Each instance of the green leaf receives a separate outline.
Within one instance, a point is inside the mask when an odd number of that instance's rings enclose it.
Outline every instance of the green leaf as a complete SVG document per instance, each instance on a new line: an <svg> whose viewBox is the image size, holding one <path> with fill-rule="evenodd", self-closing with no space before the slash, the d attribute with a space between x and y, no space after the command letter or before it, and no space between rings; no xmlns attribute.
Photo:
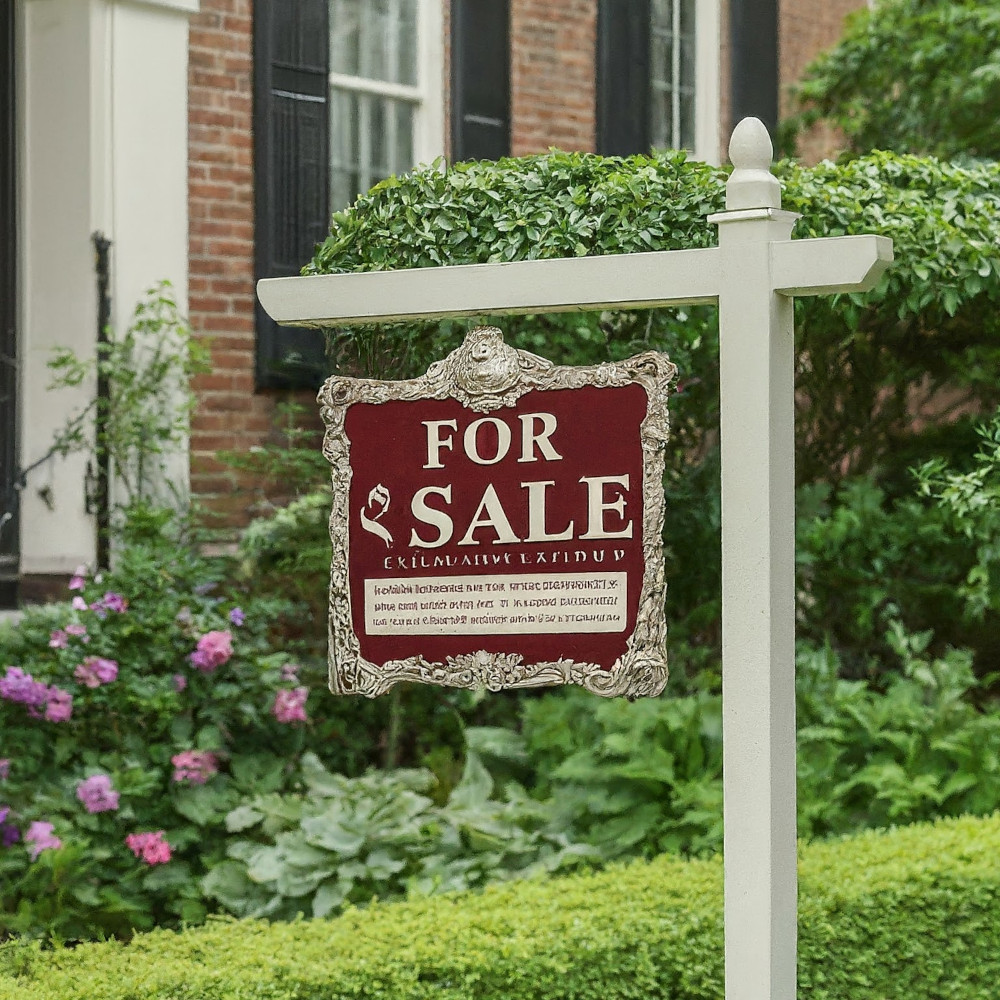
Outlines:
<svg viewBox="0 0 1000 1000"><path fill-rule="evenodd" d="M449 808L472 808L480 805L487 801L493 789L493 781L480 759L475 753L468 751L462 778L449 797L448 804Z"/></svg>

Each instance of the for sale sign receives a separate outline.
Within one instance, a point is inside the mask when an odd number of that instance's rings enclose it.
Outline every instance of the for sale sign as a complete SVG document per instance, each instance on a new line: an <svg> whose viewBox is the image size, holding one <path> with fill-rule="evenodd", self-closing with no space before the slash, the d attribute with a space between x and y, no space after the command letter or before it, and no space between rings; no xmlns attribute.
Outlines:
<svg viewBox="0 0 1000 1000"><path fill-rule="evenodd" d="M327 428L324 450L333 467L330 653L332 691L375 696L402 680L493 689L577 682L601 694L650 695L660 693L666 680L661 537L663 452L668 430L666 397L676 369L663 355L652 353L598 367L560 367L506 345L496 327L472 330L461 347L417 379L397 383L331 377L318 396Z"/></svg>

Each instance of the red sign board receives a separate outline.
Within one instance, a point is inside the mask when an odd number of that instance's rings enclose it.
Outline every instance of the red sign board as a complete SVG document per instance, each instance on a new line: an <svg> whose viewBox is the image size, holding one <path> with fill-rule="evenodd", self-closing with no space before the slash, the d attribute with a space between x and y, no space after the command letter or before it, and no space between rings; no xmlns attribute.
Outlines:
<svg viewBox="0 0 1000 1000"><path fill-rule="evenodd" d="M326 450L334 465L333 567L331 593L331 675L333 690L376 694L402 679L495 688L577 681L603 693L657 693L666 678L662 614L662 450L666 427L666 389L675 369L661 354L594 368L560 368L503 346L497 330L471 333L466 345L422 379L396 383L331 378L320 395L328 427ZM517 360L502 382L476 372L469 343Z"/></svg>

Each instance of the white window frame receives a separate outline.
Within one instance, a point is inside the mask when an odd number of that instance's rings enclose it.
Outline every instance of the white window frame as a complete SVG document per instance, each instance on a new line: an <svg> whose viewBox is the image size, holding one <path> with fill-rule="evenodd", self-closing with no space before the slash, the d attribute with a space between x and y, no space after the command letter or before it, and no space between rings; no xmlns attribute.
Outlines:
<svg viewBox="0 0 1000 1000"><path fill-rule="evenodd" d="M717 166L721 161L720 136L721 103L720 96L721 27L720 0L696 0L695 25L695 144L694 155L699 159Z"/></svg>

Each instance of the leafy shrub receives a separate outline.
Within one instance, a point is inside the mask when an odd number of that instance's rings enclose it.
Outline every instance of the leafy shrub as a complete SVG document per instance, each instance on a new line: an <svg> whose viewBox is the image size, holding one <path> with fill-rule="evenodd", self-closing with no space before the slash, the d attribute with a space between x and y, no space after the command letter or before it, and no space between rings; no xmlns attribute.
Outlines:
<svg viewBox="0 0 1000 1000"><path fill-rule="evenodd" d="M975 558L968 540L951 526L940 506L912 495L891 501L884 490L863 477L844 481L834 491L826 482L800 488L798 497L797 546L798 638L815 645L830 644L846 677L874 678L898 667L898 657L886 638L889 621L899 622L912 632L940 629L933 635L935 652L943 655L948 648L977 645L982 636L966 621L960 587ZM981 673L989 671L988 660L983 659Z"/></svg>
<svg viewBox="0 0 1000 1000"><path fill-rule="evenodd" d="M392 997L396 1000L580 997L607 1000L652 996L683 1000L723 995L722 859L686 861L665 857L654 862L617 866L603 873L495 887L475 896L452 896L348 911L338 919L270 925L261 921L220 922L178 934L161 931L140 936L126 946L113 941L49 953L19 942L0 946L0 999L5 1000L165 1000L183 995L232 1000L253 995L271 1000ZM993 1000L1000 975L1000 954L994 946L1000 921L1000 884L995 859L1000 849L1000 818L952 820L801 848L798 951L800 991L813 1000L900 1000L931 996L962 1000Z"/></svg>
<svg viewBox="0 0 1000 1000"><path fill-rule="evenodd" d="M957 592L963 601L966 620L977 624L991 653L994 666L1000 657L1000 410L991 421L978 429L979 445L970 468L966 471L950 466L945 460L933 460L923 465L918 473L921 493L935 499L937 509L943 511L950 529L965 541L972 553L972 562Z"/></svg>
<svg viewBox="0 0 1000 1000"><path fill-rule="evenodd" d="M191 329L178 308L170 282L164 281L148 290L136 307L129 327L123 332L108 330L108 340L97 344L96 356L82 359L70 349L57 349L47 364L53 376L49 389L71 388L91 379L107 383L107 395L98 394L88 405L73 414L56 434L52 452L63 455L75 452L91 454L100 462L105 459L127 504L184 503L188 498L176 495L176 487L168 473L167 461L184 453L195 398L189 387L191 376L208 370L207 349L192 336ZM109 497L99 497L100 503L108 505Z"/></svg>
<svg viewBox="0 0 1000 1000"><path fill-rule="evenodd" d="M849 14L841 41L810 64L797 90L797 98L808 108L783 126L789 137L820 119L839 128L855 152L882 149L931 154L945 158L967 155L1000 158L1000 139L996 111L1000 96L1000 15L994 5L976 0L884 0Z"/></svg>
<svg viewBox="0 0 1000 1000"><path fill-rule="evenodd" d="M4 734L0 790L4 830L0 861L0 933L44 934L66 939L202 920L207 910L197 881L224 855L225 816L244 796L291 787L297 776L297 759L308 739L329 764L350 772L368 763L369 746L347 738L346 722L333 711L313 719L281 706L298 690L321 687L325 668L315 661L297 662L292 652L273 652L271 631L290 606L275 599L246 601L221 585L227 563L203 558L171 529L171 514L132 508L114 572L95 578L81 571L71 583L72 603L29 610L18 625L0 630L0 728ZM357 705L353 719L364 720L365 706Z"/></svg>
<svg viewBox="0 0 1000 1000"><path fill-rule="evenodd" d="M216 866L205 880L204 889L237 916L290 919L303 912L322 918L348 904L481 887L489 882L555 871L597 854L592 849L570 843L554 821L553 810L527 796L522 789L509 789L504 800L491 798L494 783L474 753L467 754L463 778L442 807L427 796L437 780L429 770L376 771L354 780L329 773L313 755L302 756L303 791L292 796L263 795L232 811L225 819L228 831L260 839L229 839L228 860Z"/></svg>
<svg viewBox="0 0 1000 1000"><path fill-rule="evenodd" d="M909 635L898 622L891 622L887 642L898 658L899 669L888 674L884 692L864 682L840 679L841 665L831 648L799 643L797 662L798 830L802 838L825 837L864 828L916 822L943 815L984 814L1000 808L1000 716L977 708L974 696L979 690L968 652L952 650L940 657L929 655L930 634ZM630 704L617 701L596 703L581 692L569 691L525 703L523 753L536 771L528 785L558 811L563 826L574 839L596 846L605 858L680 852L697 854L722 849L722 697L705 691Z"/></svg>

